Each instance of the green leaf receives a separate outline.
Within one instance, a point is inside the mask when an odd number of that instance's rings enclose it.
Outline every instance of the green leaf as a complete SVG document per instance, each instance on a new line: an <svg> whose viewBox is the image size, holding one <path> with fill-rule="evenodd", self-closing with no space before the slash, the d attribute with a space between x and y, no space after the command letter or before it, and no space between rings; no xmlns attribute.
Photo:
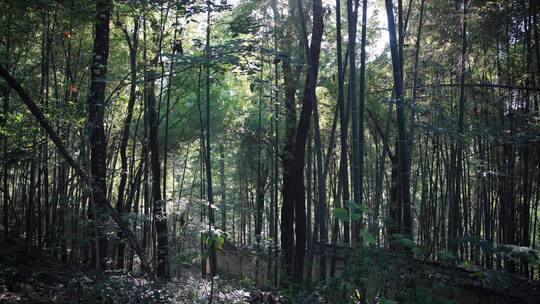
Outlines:
<svg viewBox="0 0 540 304"><path fill-rule="evenodd" d="M474 274L474 276L481 280L482 280L486 277L486 273L484 271L480 270L478 272L477 270Z"/></svg>
<svg viewBox="0 0 540 304"><path fill-rule="evenodd" d="M393 234L394 239L404 247L411 250L417 247L418 245L412 240L408 238L401 234Z"/></svg>
<svg viewBox="0 0 540 304"><path fill-rule="evenodd" d="M366 205L362 204L358 205L360 206L360 211L363 213L368 213L369 211L369 207Z"/></svg>
<svg viewBox="0 0 540 304"><path fill-rule="evenodd" d="M218 238L215 243L215 248L219 250L222 250L223 248L223 243L225 242L221 241L221 238Z"/></svg>
<svg viewBox="0 0 540 304"><path fill-rule="evenodd" d="M447 250L442 250L438 252L438 258L443 261L448 262L450 262L456 260L456 258L453 253Z"/></svg>
<svg viewBox="0 0 540 304"><path fill-rule="evenodd" d="M362 213L367 213L369 212L369 208L366 205L362 204L358 204L353 201L348 201L346 207L347 205L347 208L355 210L358 210Z"/></svg>
<svg viewBox="0 0 540 304"><path fill-rule="evenodd" d="M356 221L362 218L361 214L357 213L351 213L351 215L350 216L352 221Z"/></svg>
<svg viewBox="0 0 540 304"><path fill-rule="evenodd" d="M420 256L424 255L425 251L423 247L419 246L412 248L413 255L414 253L416 256Z"/></svg>
<svg viewBox="0 0 540 304"><path fill-rule="evenodd" d="M351 209L361 209L361 206L353 201L349 201L346 206Z"/></svg>
<svg viewBox="0 0 540 304"><path fill-rule="evenodd" d="M337 208L333 210L334 216L336 218L339 220L344 221L349 221L349 215L347 209L343 208Z"/></svg>
<svg viewBox="0 0 540 304"><path fill-rule="evenodd" d="M222 250L223 248L223 246L225 242L225 236L223 235L219 235L221 236L216 237L215 243L216 241L216 247L218 250Z"/></svg>
<svg viewBox="0 0 540 304"><path fill-rule="evenodd" d="M361 229L361 235L364 240L369 244L375 244L376 242L376 240L374 236L366 229Z"/></svg>

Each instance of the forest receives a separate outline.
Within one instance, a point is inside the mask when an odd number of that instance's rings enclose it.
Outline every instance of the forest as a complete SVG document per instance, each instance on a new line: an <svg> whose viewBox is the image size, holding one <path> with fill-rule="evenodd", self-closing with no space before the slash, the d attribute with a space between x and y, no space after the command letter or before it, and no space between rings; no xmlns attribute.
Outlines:
<svg viewBox="0 0 540 304"><path fill-rule="evenodd" d="M422 303L459 304L540 303L540 2L533 0L1 0L0 13L0 303L300 303L373 304Z"/></svg>

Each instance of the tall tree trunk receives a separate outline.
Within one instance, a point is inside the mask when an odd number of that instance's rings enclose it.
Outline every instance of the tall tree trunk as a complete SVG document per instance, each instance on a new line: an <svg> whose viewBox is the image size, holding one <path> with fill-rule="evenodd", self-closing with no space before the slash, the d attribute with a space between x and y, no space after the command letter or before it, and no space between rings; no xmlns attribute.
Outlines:
<svg viewBox="0 0 540 304"><path fill-rule="evenodd" d="M408 143L408 139L405 126L405 122L403 90L402 67L400 61L396 36L396 29L394 20L394 16L392 0L385 0L388 23L390 46L392 61L394 88L396 104L396 110L398 130L399 169L400 193L402 205L403 223L401 231L408 238L412 238L412 223L410 191L410 167Z"/></svg>
<svg viewBox="0 0 540 304"><path fill-rule="evenodd" d="M282 64L284 88L285 128L283 143L282 162L282 173L283 177L282 190L282 195L283 199L280 217L282 222L280 227L281 235L280 241L282 253L282 270L288 277L292 277L293 260L295 239L294 234L294 214L295 210L294 199L294 142L296 134L296 125L297 123L295 97L296 99L297 78L292 69L291 39L287 38L294 36L290 26L285 26L284 30L285 34L279 34L280 46L285 52L280 57ZM273 13L279 24L281 20L277 6L276 1L272 0L272 5ZM289 18L294 18L294 11L295 1L289 0Z"/></svg>
<svg viewBox="0 0 540 304"><path fill-rule="evenodd" d="M349 62L350 67L349 70L349 105L351 113L352 133L352 156L351 163L352 167L353 199L355 203L359 204L361 199L359 191L360 191L359 152L359 138L358 115L356 101L356 92L357 88L356 77L356 35L357 29L356 18L354 18L353 0L347 0L347 19L349 20L348 25L348 49L350 53ZM352 235L353 241L357 241L358 233L355 228L356 224L353 224Z"/></svg>
<svg viewBox="0 0 540 304"><path fill-rule="evenodd" d="M226 200L226 193L225 170L225 151L224 144L220 143L219 147L220 151L220 173L221 207L221 229L224 231L228 230L227 229L227 223Z"/></svg>
<svg viewBox="0 0 540 304"><path fill-rule="evenodd" d="M348 132L350 108L350 103L349 101L345 107L344 86L347 63L347 61L350 57L349 47L347 48L345 60L342 59L342 50L341 19L337 17L336 24L337 33L336 37L338 66L338 100L340 127L340 154L339 177L342 189L342 203L345 208L350 198L349 186L348 163ZM345 221L343 224L344 228L344 243L350 243L350 231L349 222ZM358 5L358 0L355 0L355 7L351 17L349 11L347 16L353 18L353 24L356 24ZM342 13L336 7L336 17L338 12L340 18ZM341 4L336 2L336 4L340 6Z"/></svg>
<svg viewBox="0 0 540 304"><path fill-rule="evenodd" d="M157 265L156 274L163 279L168 279L169 275L168 262L168 238L167 229L166 206L164 201L161 196L161 173L158 134L158 122L156 106L155 89L155 80L147 79L147 92L148 120L149 124L148 141L150 153L150 158L152 177L152 185L151 189L153 210L155 221L155 226L157 237Z"/></svg>
<svg viewBox="0 0 540 304"><path fill-rule="evenodd" d="M307 262L305 263L307 267L306 272L308 281L312 277L315 248L318 237L317 233L319 228L315 227L312 227L313 217L312 211L313 209L313 181L314 183L313 168L313 133L312 128L308 133L306 157L306 164L305 177L307 185L306 186L306 198L307 202L306 215L307 219L306 224L307 250ZM315 226L318 222L318 215L315 213Z"/></svg>
<svg viewBox="0 0 540 304"><path fill-rule="evenodd" d="M464 0L462 4L463 6L461 35L462 39L460 65L460 82L458 118L458 133L455 142L455 151L453 157L450 177L455 179L453 183L454 192L449 206L448 241L448 246L454 254L457 254L457 245L455 244L455 240L458 236L458 230L461 225L460 220L460 208L462 195L461 191L462 181L461 183L463 164L464 132L465 91L465 86L467 51L467 10L468 0Z"/></svg>
<svg viewBox="0 0 540 304"><path fill-rule="evenodd" d="M175 58L177 50L179 50L177 38L178 33L177 28L179 25L179 20L178 11L176 11L175 18L173 39L172 42L172 59L169 66L169 73L167 85L166 107L165 124L164 148L163 155L163 199L166 199L167 181L168 158L169 140L169 118L171 109L170 108L170 100L171 96L173 75ZM161 98L163 98L163 94L160 94ZM163 85L160 89L163 90ZM162 81L164 78L162 75Z"/></svg>
<svg viewBox="0 0 540 304"><path fill-rule="evenodd" d="M43 197L43 208L39 217L44 217L44 224L40 223L38 231L38 247L40 251L43 244L42 235L44 230L46 239L46 232L48 228L49 216L49 152L47 134L43 131L42 162L42 179L43 189L41 197ZM52 40L51 36L49 12L46 8L43 18L43 22L45 25L45 29L43 33L42 65L41 91L40 89L42 103L45 110L48 108L49 100L50 56Z"/></svg>
<svg viewBox="0 0 540 304"><path fill-rule="evenodd" d="M412 155L412 147L414 140L416 117L417 98L418 92L418 79L419 59L421 42L423 23L424 12L425 0L421 0L420 5L419 20L416 38L415 45L414 55L413 76L412 96L411 101L412 106L411 111L410 137L409 144L409 155L413 156Z"/></svg>
<svg viewBox="0 0 540 304"><path fill-rule="evenodd" d="M92 187L93 201L96 207L89 210L96 210L95 215L92 211L92 219L101 226L104 211L102 207L107 201L106 194L106 142L103 119L104 119L104 103L105 95L108 57L109 55L109 23L112 6L112 0L96 0L96 11L94 45L91 72L90 92L88 102L89 108L90 140L90 175ZM99 263L101 270L105 266L106 252L106 239L98 228L98 234L93 237L98 239L100 252L96 252L95 247L92 251L92 263Z"/></svg>
<svg viewBox="0 0 540 304"><path fill-rule="evenodd" d="M117 196L117 202L116 209L120 216L124 213L125 205L124 199L128 173L128 166L127 149L133 115L133 111L136 99L137 73L137 58L139 22L138 17L134 17L134 28L131 38L126 28L123 29L126 41L128 45L130 53L131 80L130 87L129 99L126 112L127 112L123 125L120 145L119 150L121 161L121 170ZM123 269L124 265L124 258L125 244L121 241L119 242L117 252L117 269ZM120 241L123 237L120 230L119 235Z"/></svg>
<svg viewBox="0 0 540 304"><path fill-rule="evenodd" d="M263 99L263 89L262 85L264 69L264 63L261 59L260 81L259 85L258 108L257 140L257 170L256 193L256 217L255 226L256 246L256 250L260 253L260 246L262 239L263 218L264 204L264 185L262 181L262 121L263 109L262 105ZM255 274L256 283L258 283L259 271L259 259L256 257Z"/></svg>
<svg viewBox="0 0 540 304"><path fill-rule="evenodd" d="M2 167L3 210L4 243L7 243L9 238L9 186L8 182L9 174L8 142L7 135L2 135L2 152L3 158ZM6 34L5 55L6 69L8 72L10 68L9 61L10 63L11 41L11 15L8 11ZM10 90L8 86L6 86L3 93L4 96L3 107L2 124L6 124L9 111L10 94Z"/></svg>
<svg viewBox="0 0 540 304"><path fill-rule="evenodd" d="M201 104L201 93L202 71L202 66L203 65L199 66L197 86L197 106L199 122L199 142L200 146L199 151L199 163L201 168L200 173L200 193L199 197L202 201L205 197L204 180L203 175L205 174L204 169L204 163L206 162L205 151L205 144L204 127L205 123L203 119L202 109ZM201 274L204 279L206 272L206 261L203 259L201 259ZM204 251L205 245L203 242L203 234L201 231L201 241L200 245L201 249L201 255ZM200 221L203 222L204 216L204 209L202 209L200 213Z"/></svg>
<svg viewBox="0 0 540 304"><path fill-rule="evenodd" d="M303 176L305 161L305 152L307 137L311 119L312 112L316 104L315 88L317 81L320 48L323 31L323 13L322 2L319 0L314 0L312 9L313 15L313 24L311 44L308 48L306 23L301 2L297 2L302 30L301 34L308 65L301 113L297 128L294 150L293 184L288 186L292 186L294 193L295 236L296 240L294 255L293 274L293 278L295 282L303 282L304 261L306 250L306 230L305 189ZM322 152L321 159L320 173L322 176ZM318 183L324 183L324 179Z"/></svg>
<svg viewBox="0 0 540 304"><path fill-rule="evenodd" d="M209 236L213 238L213 231L215 222L213 205L214 203L212 181L211 152L211 127L210 120L211 122L210 112L211 114L210 103L211 99L210 92L210 62L212 57L211 52L210 38L211 28L210 22L211 20L211 5L210 1L207 1L207 18L206 41L206 62L205 66L206 74L206 85L205 87L206 95L206 150L205 150L207 194L208 202ZM209 303L212 303L213 296L214 278L217 269L217 260L215 244L214 240L212 239L210 243L210 259L211 287Z"/></svg>
<svg viewBox="0 0 540 304"><path fill-rule="evenodd" d="M358 177L359 181L354 185L359 187L354 193L358 192L358 201L355 196L355 203L367 205L367 204L363 202L364 190L363 184L364 178L364 123L365 92L365 81L366 59L366 50L367 18L367 0L362 0L362 22L361 27L360 64L359 92L358 111L358 142L357 146L358 152ZM355 233L358 234L359 231L363 226L362 214L360 220L353 222L357 225L353 225ZM354 111L352 112L353 119L356 119Z"/></svg>
<svg viewBox="0 0 540 304"><path fill-rule="evenodd" d="M344 80L342 52L341 23L341 0L336 0L335 11L336 9L336 46L337 54L338 84L338 95L337 104L339 113L340 131L340 156L338 172L338 190L335 198L334 205L335 208L339 208L339 201L342 192L343 196L342 202L346 205L345 194L346 191L348 197L348 181L345 179L348 179L347 168L347 146L346 142L347 136L347 127L344 102ZM336 267L336 258L339 227L339 221L335 220L332 229L332 247L333 253L331 262L330 277L334 278ZM348 221L344 221L344 241L346 244L349 240L348 229Z"/></svg>
<svg viewBox="0 0 540 304"><path fill-rule="evenodd" d="M279 100L280 102L279 90L275 89L274 92L274 105L273 122L275 123L273 133L274 131L274 147L272 155L273 165L272 181L273 189L272 197L273 199L273 203L271 209L272 216L271 233L273 242L272 253L272 260L274 264L273 273L273 280L274 286L278 287L278 270L279 264L277 259L279 254L278 247L278 213L279 193L278 189L279 185L278 179L279 173L279 147L280 143L279 139L280 121ZM277 53L278 45L278 38L279 36L277 26L278 19L276 6L276 0L272 0L272 5L274 12L274 49ZM274 84L275 88L279 88L278 60L274 61Z"/></svg>
<svg viewBox="0 0 540 304"><path fill-rule="evenodd" d="M7 144L8 146L8 141L7 136L3 136L2 141L3 166L2 171L2 186L3 208L3 220L4 236L3 234L4 243L7 243L9 239L9 185L8 181L9 177L9 173L8 166L9 162ZM4 93L4 103L3 107L4 113L8 113L9 109L9 91L7 88Z"/></svg>
<svg viewBox="0 0 540 304"><path fill-rule="evenodd" d="M27 198L28 196L28 201L26 213L26 235L25 239L26 243L26 250L28 254L32 252L33 241L34 221L35 223L34 214L35 187L36 163L34 159L30 159L30 173L29 177L30 181L29 184ZM33 140L32 149L33 151L35 148L35 140Z"/></svg>

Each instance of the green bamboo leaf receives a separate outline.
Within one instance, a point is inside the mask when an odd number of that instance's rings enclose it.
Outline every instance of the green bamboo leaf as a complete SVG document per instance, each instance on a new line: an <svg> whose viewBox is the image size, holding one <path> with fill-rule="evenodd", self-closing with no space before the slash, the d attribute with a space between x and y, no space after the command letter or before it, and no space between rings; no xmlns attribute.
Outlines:
<svg viewBox="0 0 540 304"><path fill-rule="evenodd" d="M375 238L372 234L367 231L367 229L361 229L361 235L364 240L369 244L374 244L376 243L376 239Z"/></svg>
<svg viewBox="0 0 540 304"><path fill-rule="evenodd" d="M356 221L361 219L362 217L362 215L358 213L352 213L350 216L352 221Z"/></svg>
<svg viewBox="0 0 540 304"><path fill-rule="evenodd" d="M353 201L349 201L347 204L347 207L351 209L361 209L361 206Z"/></svg>
<svg viewBox="0 0 540 304"><path fill-rule="evenodd" d="M336 219L343 221L349 221L349 215L347 209L343 208L337 208L333 210L333 213Z"/></svg>

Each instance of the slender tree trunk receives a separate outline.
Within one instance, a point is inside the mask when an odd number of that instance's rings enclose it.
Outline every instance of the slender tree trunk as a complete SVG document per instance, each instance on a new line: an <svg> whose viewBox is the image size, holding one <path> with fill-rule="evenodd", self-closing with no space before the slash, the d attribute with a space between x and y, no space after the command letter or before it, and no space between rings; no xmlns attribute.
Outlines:
<svg viewBox="0 0 540 304"><path fill-rule="evenodd" d="M300 119L298 123L296 138L294 149L294 161L293 182L295 209L295 230L296 242L293 269L293 279L297 282L303 282L303 275L304 261L306 249L306 235L305 194L304 180L303 176L305 160L305 151L308 132L310 125L312 111L315 110L314 115L314 122L316 126L315 132L317 132L318 125L318 114L316 110L316 100L315 89L317 81L320 48L323 31L323 10L321 0L314 0L312 9L313 15L313 28L312 32L311 45L308 47L306 23L301 2L297 2L302 30L302 34L303 47L307 57L308 66ZM324 178L319 183L319 202L324 202L325 198L324 183ZM319 170L322 177L322 151L321 154ZM326 241L321 239L321 243Z"/></svg>
<svg viewBox="0 0 540 304"><path fill-rule="evenodd" d="M214 203L212 181L211 154L211 127L210 120L211 122L210 112L211 114L210 103L211 99L210 94L210 61L212 57L211 52L210 38L211 28L211 6L210 1L207 1L207 18L206 41L206 62L205 66L206 74L206 85L205 89L206 93L206 146L205 157L206 163L206 175L208 206L208 216L209 222L208 226L210 237L212 237L215 222L214 215L214 211L213 207ZM209 302L211 304L213 299L214 276L215 276L217 269L217 259L214 239L210 243L211 288Z"/></svg>
<svg viewBox="0 0 540 304"><path fill-rule="evenodd" d="M133 33L131 39L127 29L123 29L124 33L130 52L130 58L131 78L129 99L126 112L127 112L123 126L119 150L121 161L121 166L120 179L118 188L116 209L120 216L124 213L125 205L124 199L128 173L128 166L127 149L133 115L133 110L135 105L136 99L137 71L138 30L139 28L139 22L138 17L135 17ZM117 269L123 269L124 265L124 258L125 244L121 241L119 242L117 252ZM120 230L119 235L120 241L123 237Z"/></svg>
<svg viewBox="0 0 540 304"><path fill-rule="evenodd" d="M388 23L390 45L392 61L395 98L397 107L396 112L397 116L398 134L399 146L398 144L399 160L399 166L400 194L402 203L403 217L403 226L401 230L406 237L412 238L412 222L410 192L409 180L410 176L410 167L408 141L405 125L404 102L403 97L402 68L400 62L396 37L396 29L394 20L394 16L392 0L385 0Z"/></svg>
<svg viewBox="0 0 540 304"><path fill-rule="evenodd" d="M8 139L6 135L2 135L2 151L3 159L2 166L3 164L2 172L3 208L4 243L7 243L9 238L9 186L8 182L9 176L9 169L8 146ZM8 12L7 23L7 32L6 36L5 53L6 70L9 71L10 65L9 67L11 47L11 14ZM6 123L6 118L9 112L10 104L10 88L6 86L3 93L4 97L3 106L3 113L2 124Z"/></svg>
<svg viewBox="0 0 540 304"><path fill-rule="evenodd" d="M364 119L365 97L365 81L366 59L366 50L367 18L367 0L362 0L362 22L361 27L360 64L359 87L358 116L358 142L357 146L358 152L358 177L359 181L354 185L359 187L357 191L358 193L358 201L355 197L355 202L359 204L368 205L363 201L364 193L364 139ZM363 228L362 214L360 220L353 222L356 223L354 230L357 235L359 230ZM354 116L354 110L352 114Z"/></svg>
<svg viewBox="0 0 540 304"><path fill-rule="evenodd" d="M348 186L348 181L344 180L349 178L345 177L347 168L347 155L346 150L347 128L344 103L344 77L343 68L342 49L341 26L341 0L336 0L335 11L336 9L336 42L337 58L338 80L338 95L337 104L339 113L340 129L340 157L338 173L338 190L334 202L334 208L339 208L339 201L343 192L348 191L344 188ZM330 277L334 278L336 267L336 258L339 227L339 221L335 219L332 228L332 248L333 252L330 269ZM348 243L348 230L345 224L348 225L348 221L344 221L344 242ZM345 203L345 197L341 200Z"/></svg>
<svg viewBox="0 0 540 304"><path fill-rule="evenodd" d="M206 162L205 151L205 144L204 127L205 123L203 119L202 109L201 104L201 93L202 71L202 66L203 65L199 66L197 86L197 106L199 122L199 141L200 145L199 158L199 163L201 168L200 175L200 199L203 200L205 191L204 186L204 180L203 176L204 172L204 163ZM203 259L201 259L201 274L204 279L206 272L206 261ZM205 246L203 242L203 234L201 231L201 245L200 243L201 250L201 254L203 254ZM204 210L201 210L201 215L200 220L203 221Z"/></svg>
<svg viewBox="0 0 540 304"><path fill-rule="evenodd" d="M31 254L33 243L33 232L34 228L33 226L35 221L34 216L35 185L36 169L36 164L33 158L30 162L30 169L28 193L27 196L28 200L25 219L26 223L26 228L25 232L26 232L25 238L26 244L26 252ZM32 146L32 150L36 149L35 148L35 139Z"/></svg>
<svg viewBox="0 0 540 304"><path fill-rule="evenodd" d="M263 109L262 105L263 91L262 85L264 68L264 63L261 59L260 81L259 85L258 108L257 140L257 170L256 193L256 219L255 223L256 249L260 253L260 246L262 239L263 213L264 209L264 186L262 180L262 135L262 121ZM255 276L256 283L258 283L259 273L259 259L256 257Z"/></svg>
<svg viewBox="0 0 540 304"><path fill-rule="evenodd" d="M409 150L409 155L413 156L412 155L412 146L414 141L416 118L417 97L418 93L418 80L419 60L422 32L423 25L424 9L425 0L421 0L420 3L419 21L418 26L415 44L414 58L413 73L413 82L411 104L412 104L411 111L410 137Z"/></svg>
<svg viewBox="0 0 540 304"><path fill-rule="evenodd" d="M356 72L356 39L357 25L354 16L353 0L347 0L347 19L349 20L348 27L348 36L349 42L348 49L350 53L349 60L349 103L351 113L352 131L352 156L351 163L352 167L353 199L355 203L359 204L361 203L360 188L360 170L359 141L358 110L356 102L357 91ZM357 241L358 237L358 232L354 223L352 233L353 241Z"/></svg>
<svg viewBox="0 0 540 304"><path fill-rule="evenodd" d="M307 185L306 186L306 198L307 202L306 215L307 219L306 223L307 241L307 250L308 248L306 267L307 265L306 273L309 281L312 277L315 247L318 237L317 233L318 229L317 227L312 227L313 220L313 216L312 212L313 208L313 184L314 180L313 173L313 140L312 136L313 132L311 128L308 134L306 153L306 164L305 177ZM317 216L319 215L315 214L315 225L318 223Z"/></svg>
<svg viewBox="0 0 540 304"><path fill-rule="evenodd" d="M273 242L272 255L272 260L274 264L273 273L273 280L274 286L278 287L278 271L279 263L277 259L279 254L278 249L278 215L279 193L278 189L279 185L278 179L279 173L279 147L280 143L279 139L280 121L279 100L280 102L279 90L275 89L274 92L274 112L273 120L275 124L274 127L274 139L273 164L272 185L273 183L273 201L271 213L272 213L272 238ZM278 34L277 23L278 19L275 0L272 1L272 6L274 10L274 49L277 53L278 43ZM274 61L274 85L277 89L279 86L278 61Z"/></svg>
<svg viewBox="0 0 540 304"><path fill-rule="evenodd" d="M89 209L97 212L92 214L93 220L101 226L104 211L102 207L107 202L106 193L106 142L103 119L104 115L104 102L106 85L107 67L109 52L109 25L110 15L112 8L112 1L108 0L96 0L96 12L95 27L94 46L92 62L90 90L88 102L89 106L90 142L90 162L92 190L95 207ZM99 239L99 264L101 269L105 267L106 249L106 241L104 237L98 229L98 234L92 237ZM92 250L92 263L97 263L97 253L95 249Z"/></svg>
<svg viewBox="0 0 540 304"><path fill-rule="evenodd" d="M152 185L151 189L153 210L155 221L155 226L157 237L157 266L156 273L161 279L169 279L168 254L168 237L167 228L166 205L161 196L161 172L158 135L158 120L156 107L155 88L155 80L147 79L146 86L148 113L148 120L149 124L148 141L150 153L150 159L152 175Z"/></svg>
<svg viewBox="0 0 540 304"><path fill-rule="evenodd" d="M345 60L342 59L341 24L341 18L336 18L336 25L338 33L336 38L337 42L338 74L338 101L340 120L340 171L339 176L342 186L342 203L345 208L350 200L349 181L349 177L348 170L349 166L348 161L348 137L349 117L351 106L349 101L345 107L344 86L348 58L349 60L351 53L349 52L350 46L347 48ZM350 243L350 229L349 222L345 221L343 224L344 228L344 243ZM356 24L358 5L358 0L354 1L356 5L351 17L351 12L347 11L347 17L353 19L353 24ZM341 14L339 10L339 16L341 17ZM351 82L349 78L349 87ZM349 10L349 2L347 7Z"/></svg>
<svg viewBox="0 0 540 304"><path fill-rule="evenodd" d="M44 223L40 223L38 231L38 247L40 251L43 245L43 240L42 235L45 230L45 240L47 236L46 233L48 228L49 216L49 152L47 134L43 131L42 162L42 179L43 189L41 197L43 197L43 208L41 210L40 218L44 217ZM45 29L43 34L42 67L41 92L42 96L41 97L44 109L47 110L49 103L50 56L51 48L51 40L49 14L47 8L44 13L43 22L45 25Z"/></svg>
<svg viewBox="0 0 540 304"><path fill-rule="evenodd" d="M227 231L227 226L226 193L225 170L225 149L223 143L220 143L220 173L221 207L221 228L223 231Z"/></svg>
<svg viewBox="0 0 540 304"><path fill-rule="evenodd" d="M287 38L293 35L292 31L288 25L284 30L285 34L280 36L281 48L288 52L281 55L284 86L285 128L283 143L282 162L282 176L283 174L282 193L283 201L280 215L281 221L280 232L281 230L281 236L280 240L282 253L282 270L288 278L292 276L294 248L295 243L294 228L294 214L295 210L294 197L294 144L296 133L296 124L297 124L295 100L296 96L297 80L292 69L292 62L290 48L291 41ZM294 1L290 0L289 3L290 18L294 17ZM272 6L274 14L279 21L279 13L274 0Z"/></svg>
<svg viewBox="0 0 540 304"><path fill-rule="evenodd" d="M450 177L454 179L452 183L452 187L454 192L451 196L452 199L449 206L448 241L448 248L450 248L454 254L457 254L458 247L455 243L455 240L458 236L460 224L460 209L462 193L461 188L462 184L461 184L463 165L464 129L465 94L466 61L467 51L467 0L463 1L462 27L461 31L462 39L460 66L460 82L459 95L458 122L458 134L454 144L454 151L450 171Z"/></svg>
<svg viewBox="0 0 540 304"><path fill-rule="evenodd" d="M170 276L168 252L168 230L167 221L166 204L161 194L161 169L159 145L159 119L158 114L159 110L157 105L155 84L156 80L155 75L146 69L144 74L145 80L146 110L147 115L148 131L147 135L148 143L148 149L150 153L150 168L152 173L151 196L152 215L154 220L153 230L151 236L155 235L157 242L152 242L152 248L155 254L157 265L156 270L156 274L159 278L167 280ZM159 35L156 42L155 36L154 39L156 50L156 56L149 62L157 69L158 63L162 63L162 46L163 28L160 28L160 32L153 34ZM146 53L147 49L146 44L146 21L145 19L144 30L144 40L145 42L144 59L147 59ZM162 80L164 72L162 69L161 78ZM163 16L163 9L161 13Z"/></svg>
<svg viewBox="0 0 540 304"><path fill-rule="evenodd" d="M163 198L166 199L167 181L168 158L169 140L169 127L170 105L170 101L172 86L175 56L179 48L178 49L177 42L178 44L177 37L178 33L177 28L179 25L179 21L178 10L175 17L174 30L172 45L172 56L173 60L171 60L169 68L169 75L167 85L166 109L165 124L164 148L163 155ZM160 99L163 99L162 93L161 95Z"/></svg>

